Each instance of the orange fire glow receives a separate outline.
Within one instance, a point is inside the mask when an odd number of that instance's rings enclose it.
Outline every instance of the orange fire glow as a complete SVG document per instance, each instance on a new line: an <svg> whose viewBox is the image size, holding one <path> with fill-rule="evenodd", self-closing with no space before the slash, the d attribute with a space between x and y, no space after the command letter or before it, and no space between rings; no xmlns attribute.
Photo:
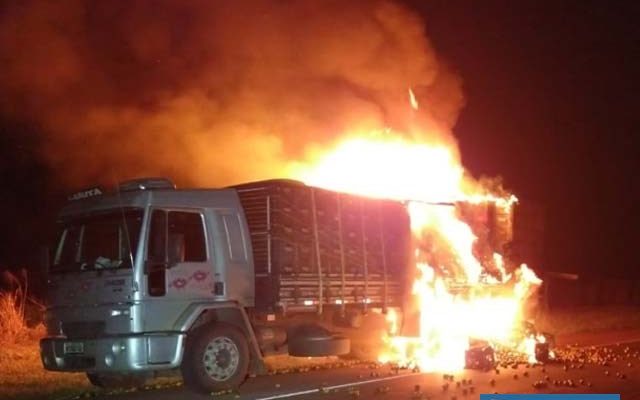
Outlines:
<svg viewBox="0 0 640 400"><path fill-rule="evenodd" d="M454 148L447 144L429 143L408 139L388 130L382 132L349 134L330 150L318 153L312 163L295 165L293 176L311 185L366 196L399 200L407 204L415 246L416 277L413 287L413 305L419 312L418 334L403 337L399 332L398 315L393 311L388 312L389 333L384 339L385 343L378 360L429 371L456 371L464 368L466 351L474 338L494 344L504 344L533 356L536 338L519 338L517 329L523 323L523 305L541 281L527 265L508 268L502 255L495 250L490 264L497 273L488 274L486 263L479 258L475 249L478 239L471 226L461 218L457 204L495 204L496 208L508 213L517 200L514 195L493 194L467 176ZM418 107L414 94L410 90L410 104L415 111ZM461 290L451 289L457 285Z"/></svg>

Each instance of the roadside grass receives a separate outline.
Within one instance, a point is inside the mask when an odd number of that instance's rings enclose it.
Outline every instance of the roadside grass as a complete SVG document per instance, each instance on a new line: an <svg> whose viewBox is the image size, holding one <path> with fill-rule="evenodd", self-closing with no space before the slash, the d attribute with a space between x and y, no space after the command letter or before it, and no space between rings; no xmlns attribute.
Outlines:
<svg viewBox="0 0 640 400"><path fill-rule="evenodd" d="M27 313L30 309L33 314L41 316L44 307L29 297L27 272L23 270L16 274L5 271L1 275L2 283L11 290L0 292L0 399L18 399L22 400L44 398L73 396L89 388L89 384L83 374L65 374L46 371L42 368L39 353L38 340L45 335L45 329L42 323L36 319L30 326L27 322Z"/></svg>
<svg viewBox="0 0 640 400"><path fill-rule="evenodd" d="M640 329L640 307L626 306L607 306L605 307L598 307L563 309L554 310L547 312L540 312L535 320L538 330L550 332L558 336L611 330Z"/></svg>
<svg viewBox="0 0 640 400"><path fill-rule="evenodd" d="M45 371L41 365L37 340L33 339L11 344L1 343L2 349L0 356L0 398L21 400L51 398L71 398L91 388L84 374L75 373L71 374Z"/></svg>

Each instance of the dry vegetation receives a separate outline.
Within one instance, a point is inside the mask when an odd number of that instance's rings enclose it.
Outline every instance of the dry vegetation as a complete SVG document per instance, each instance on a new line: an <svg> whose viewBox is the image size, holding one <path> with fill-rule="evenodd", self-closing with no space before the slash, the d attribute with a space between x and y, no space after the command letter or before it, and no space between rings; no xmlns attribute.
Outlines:
<svg viewBox="0 0 640 400"><path fill-rule="evenodd" d="M3 285L11 289L0 293L0 399L29 399L72 396L90 387L83 374L64 374L45 371L42 367L39 355L38 341L45 333L43 324L37 320L28 325L26 316L30 309L35 314L41 315L44 307L29 297L27 276L25 271L15 275L5 271L2 275Z"/></svg>
<svg viewBox="0 0 640 400"><path fill-rule="evenodd" d="M9 345L1 344L2 348L0 355L0 398L7 399L28 399L51 398L61 398L72 397L90 387L84 374L65 374L45 371L41 365L37 340Z"/></svg>
<svg viewBox="0 0 640 400"><path fill-rule="evenodd" d="M595 307L554 310L540 313L536 319L536 324L539 329L545 331L552 332L557 335L568 335L609 330L617 330L640 329L640 307L628 306L623 306L618 306Z"/></svg>

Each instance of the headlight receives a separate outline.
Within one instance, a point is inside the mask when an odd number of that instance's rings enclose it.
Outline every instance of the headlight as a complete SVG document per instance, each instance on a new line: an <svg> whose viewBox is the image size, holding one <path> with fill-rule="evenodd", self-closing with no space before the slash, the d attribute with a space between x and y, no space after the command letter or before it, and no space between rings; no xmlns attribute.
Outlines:
<svg viewBox="0 0 640 400"><path fill-rule="evenodd" d="M112 345L112 352L115 356L116 355L126 350L126 344L123 342L117 342Z"/></svg>

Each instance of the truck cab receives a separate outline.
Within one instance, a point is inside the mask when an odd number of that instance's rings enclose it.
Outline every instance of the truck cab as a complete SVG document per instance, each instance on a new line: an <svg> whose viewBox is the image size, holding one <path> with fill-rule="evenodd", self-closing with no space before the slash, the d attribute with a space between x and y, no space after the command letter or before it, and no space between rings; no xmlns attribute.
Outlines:
<svg viewBox="0 0 640 400"><path fill-rule="evenodd" d="M99 188L81 192L59 214L60 232L49 273L49 304L45 318L48 334L41 342L42 363L46 369L60 371L85 371L92 382L105 387L114 381L127 381L145 376L150 371L180 367L185 354L187 333L214 318L206 312L220 309L233 334L248 337L243 350L229 341L222 341L219 347L224 350L230 365L237 361L239 350L248 351L253 331L247 329L245 308L254 305L253 264L248 231L237 194L234 190L175 190L172 183L163 179L147 179L123 183L116 193L105 195ZM220 381L233 372L212 362L211 367ZM210 351L212 357L218 355L214 350Z"/></svg>

